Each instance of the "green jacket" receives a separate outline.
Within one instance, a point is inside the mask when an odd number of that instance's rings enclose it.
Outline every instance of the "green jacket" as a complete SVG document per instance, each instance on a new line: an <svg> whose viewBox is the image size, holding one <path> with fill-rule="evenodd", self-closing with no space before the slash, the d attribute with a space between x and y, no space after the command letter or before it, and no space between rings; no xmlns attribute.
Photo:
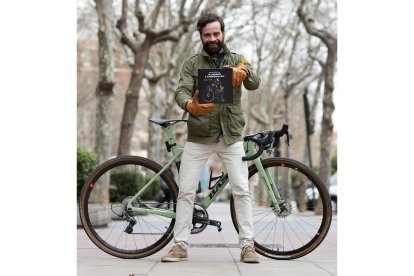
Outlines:
<svg viewBox="0 0 414 276"><path fill-rule="evenodd" d="M189 113L189 117L187 122L188 130L188 137L187 141L206 144L207 143L217 143L221 132L227 145L242 140L242 132L245 122L241 105L241 86L233 89L233 93L234 104L222 104L218 105L210 112L206 115L196 116ZM206 69L215 68L214 61L203 49L200 53L190 58L184 62L175 94L175 99L178 105L184 110L186 102L193 98L193 94L198 88L198 69ZM229 51L226 45L223 46L224 56L220 69L224 65L228 65L234 67L241 62L244 56ZM258 89L261 79L253 70L248 62L246 66L249 72L248 76L243 83L246 89L251 90Z"/></svg>

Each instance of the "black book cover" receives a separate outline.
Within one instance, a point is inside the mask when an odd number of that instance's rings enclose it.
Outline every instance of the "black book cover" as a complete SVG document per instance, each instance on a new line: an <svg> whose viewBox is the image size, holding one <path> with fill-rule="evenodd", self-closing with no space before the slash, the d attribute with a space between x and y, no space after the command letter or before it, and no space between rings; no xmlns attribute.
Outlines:
<svg viewBox="0 0 414 276"><path fill-rule="evenodd" d="M232 71L230 67L229 69L198 69L198 88L200 93L199 98L199 103L203 104L207 103L226 104L233 103Z"/></svg>

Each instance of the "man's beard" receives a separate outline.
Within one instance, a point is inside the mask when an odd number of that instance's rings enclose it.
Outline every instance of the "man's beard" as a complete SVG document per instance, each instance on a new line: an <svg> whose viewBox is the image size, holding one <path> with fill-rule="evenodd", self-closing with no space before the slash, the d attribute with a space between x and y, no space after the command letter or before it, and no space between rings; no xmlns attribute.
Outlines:
<svg viewBox="0 0 414 276"><path fill-rule="evenodd" d="M223 41L217 40L216 42L212 43L213 42L203 43L203 46L205 50L209 55L213 55L218 53L223 47Z"/></svg>

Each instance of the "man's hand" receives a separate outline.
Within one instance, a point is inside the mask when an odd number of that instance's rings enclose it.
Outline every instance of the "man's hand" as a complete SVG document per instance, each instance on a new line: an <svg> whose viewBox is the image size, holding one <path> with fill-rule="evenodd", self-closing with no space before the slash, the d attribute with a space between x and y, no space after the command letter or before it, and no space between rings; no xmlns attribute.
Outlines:
<svg viewBox="0 0 414 276"><path fill-rule="evenodd" d="M248 74L248 70L247 68L244 64L240 63L235 67L231 67L228 65L224 65L223 68L232 68L233 72L233 78L232 85L233 87L237 87L241 85L241 84L246 78Z"/></svg>
<svg viewBox="0 0 414 276"><path fill-rule="evenodd" d="M215 108L216 105L212 103L206 104L199 104L199 91L197 90L196 89L193 99L188 101L186 104L186 108L191 114L196 115L205 115Z"/></svg>

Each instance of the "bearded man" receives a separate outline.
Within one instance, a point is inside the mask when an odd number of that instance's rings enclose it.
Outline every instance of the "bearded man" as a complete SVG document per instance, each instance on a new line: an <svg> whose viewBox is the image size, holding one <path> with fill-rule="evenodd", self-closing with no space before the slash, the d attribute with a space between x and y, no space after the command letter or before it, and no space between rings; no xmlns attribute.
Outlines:
<svg viewBox="0 0 414 276"><path fill-rule="evenodd" d="M188 137L182 156L178 182L179 190L176 211L176 220L174 228L174 246L160 259L165 262L175 262L187 259L188 240L192 227L193 207L195 194L199 181L202 168L210 156L215 153L222 159L227 170L232 194L234 198L236 213L239 224L239 243L241 250L241 262L256 263L260 261L254 249L253 240L252 209L248 180L248 170L247 163L241 159L245 154L242 139L242 131L245 124L241 103L242 82L246 90L254 90L258 88L261 80L243 55L231 52L224 43L225 37L225 26L222 18L212 12L203 12L198 20L197 27L203 47L202 52L184 61L175 95L175 101L182 109L190 113L187 123L188 129ZM198 77L198 69L226 68L232 68L233 76L232 82L234 104L199 104Z"/></svg>

